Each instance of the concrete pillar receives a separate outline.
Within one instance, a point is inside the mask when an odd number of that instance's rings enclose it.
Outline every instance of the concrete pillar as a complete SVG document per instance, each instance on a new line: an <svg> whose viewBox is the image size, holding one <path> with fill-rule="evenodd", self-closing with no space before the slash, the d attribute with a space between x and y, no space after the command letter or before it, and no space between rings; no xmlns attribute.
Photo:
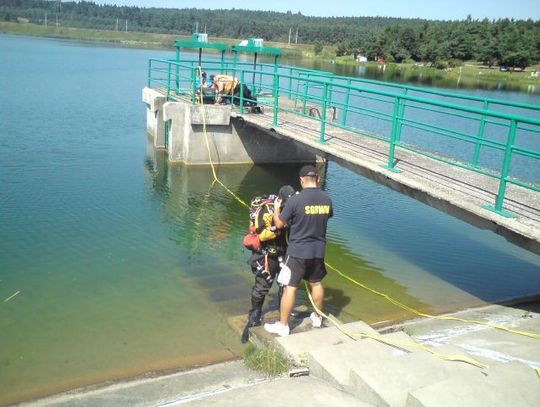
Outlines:
<svg viewBox="0 0 540 407"><path fill-rule="evenodd" d="M142 97L147 106L147 131L153 138L155 148L166 148L165 141L165 123L163 117L163 106L167 98L160 93L153 89L146 87L143 88Z"/></svg>
<svg viewBox="0 0 540 407"><path fill-rule="evenodd" d="M168 151L169 160L175 162L181 162L188 163L190 159L190 141L193 137L190 115L190 104L179 102L166 102L163 108L164 114L163 116L165 121L170 121Z"/></svg>

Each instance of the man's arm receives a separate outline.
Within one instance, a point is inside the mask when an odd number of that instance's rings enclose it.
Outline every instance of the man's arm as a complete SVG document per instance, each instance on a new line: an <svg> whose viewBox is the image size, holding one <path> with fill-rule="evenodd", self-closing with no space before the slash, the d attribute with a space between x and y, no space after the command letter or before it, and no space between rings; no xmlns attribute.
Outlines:
<svg viewBox="0 0 540 407"><path fill-rule="evenodd" d="M286 223L282 221L280 217L281 209L281 200L278 196L274 202L274 203L273 224L279 229L286 227Z"/></svg>
<svg viewBox="0 0 540 407"><path fill-rule="evenodd" d="M219 104L221 102L223 90L223 85L220 80L220 79L215 80L214 84L215 92L215 104Z"/></svg>

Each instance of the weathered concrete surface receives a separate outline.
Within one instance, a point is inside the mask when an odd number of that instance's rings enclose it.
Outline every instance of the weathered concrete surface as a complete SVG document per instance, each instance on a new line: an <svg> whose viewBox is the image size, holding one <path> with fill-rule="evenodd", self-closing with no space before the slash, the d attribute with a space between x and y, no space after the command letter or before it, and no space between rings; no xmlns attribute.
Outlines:
<svg viewBox="0 0 540 407"><path fill-rule="evenodd" d="M218 105L194 105L188 102L166 102L165 96L159 90L143 88L143 100L147 105L147 131L154 139L154 147L159 148L167 148L169 161L182 163L188 165L210 165L210 157L214 164L236 164L295 163L323 161L321 157L307 150L297 143L290 140L281 140L277 149L278 138L271 131L253 127L245 123L242 118L231 118L231 107ZM169 120L170 125L168 141L165 136L165 124Z"/></svg>
<svg viewBox="0 0 540 407"><path fill-rule="evenodd" d="M147 377L129 381L80 389L20 405L25 406L174 406L178 405L253 406L301 406L307 404L315 406L383 406L430 407L463 405L472 406L513 406L536 407L540 398L540 378L534 369L540 368L540 348L538 340L466 322L423 319L388 328L386 334L374 333L361 322L341 326L344 331L365 331L382 339L363 339L355 340L331 327L316 329L305 326L305 318L301 315L291 336L279 339L280 346L293 357L301 352L309 356L300 362L309 368L310 377L282 377L271 380L246 368L241 361L224 363L158 377ZM523 307L491 306L452 314L459 318L480 320L501 324L516 329L540 333L540 304L532 304ZM460 361L446 361L414 345L418 343L426 345L443 355L472 357L488 366L481 368ZM403 328L407 333L401 331L391 332Z"/></svg>
<svg viewBox="0 0 540 407"><path fill-rule="evenodd" d="M165 126L163 116L163 106L166 102L166 98L160 90L144 87L142 93L143 102L147 105L147 131L153 138L155 148L165 148Z"/></svg>
<svg viewBox="0 0 540 407"><path fill-rule="evenodd" d="M326 144L320 144L320 123L310 119L288 113L280 112L279 126L274 126L271 109L267 109L263 115L246 114L242 116L244 120L254 126L264 129L270 129L285 140L294 140L315 153L338 163L377 182L461 219L478 227L494 231L510 241L540 255L540 193L514 185L508 185L503 209L513 214L516 218L506 218L484 207L495 204L499 183L496 179L436 160L397 147L395 156L398 173L386 169L388 161L388 143L372 138L345 131L330 125L326 127Z"/></svg>
<svg viewBox="0 0 540 407"><path fill-rule="evenodd" d="M286 341L289 337L275 339L278 344L294 359L300 347L308 354L307 364L311 374L337 386L367 404L378 406L451 406L459 405L484 406L496 405L536 406L540 397L540 378L536 371L540 366L540 339L500 330L487 326L465 321L443 321L432 319L424 319L409 322L393 329L403 328L408 334L401 332L374 335L377 339L362 339L352 342L349 337L333 338L335 334L330 327L297 334L297 341ZM540 305L531 304L520 308L496 305L462 312L452 315L462 319L482 321L540 335ZM462 361L449 361L442 358L455 356L472 358L485 366L481 368ZM436 352L437 356L414 344L426 346ZM303 347L296 342L304 336Z"/></svg>

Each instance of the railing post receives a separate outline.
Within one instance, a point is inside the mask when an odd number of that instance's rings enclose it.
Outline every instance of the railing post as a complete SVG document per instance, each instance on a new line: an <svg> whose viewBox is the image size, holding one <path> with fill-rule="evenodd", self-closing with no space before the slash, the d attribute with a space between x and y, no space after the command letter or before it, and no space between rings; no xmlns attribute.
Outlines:
<svg viewBox="0 0 540 407"><path fill-rule="evenodd" d="M278 119L279 99L279 91L278 87L279 83L279 76L277 72L274 72L273 89L274 106L273 107L273 126L277 127L278 125Z"/></svg>
<svg viewBox="0 0 540 407"><path fill-rule="evenodd" d="M244 113L244 97L243 93L244 73L245 73L243 69L240 73L240 81L239 85L240 97L240 110L239 108L240 114L242 114ZM233 98L232 100L231 98L231 104L235 103L234 102ZM234 90L233 93L234 95Z"/></svg>
<svg viewBox="0 0 540 407"><path fill-rule="evenodd" d="M171 65L172 64L168 63L168 69L167 86L167 101L171 100L170 99L170 92L171 74Z"/></svg>
<svg viewBox="0 0 540 407"><path fill-rule="evenodd" d="M289 78L289 84L288 88L289 90L288 94L288 98L291 99L292 93L292 68L289 68L289 74L288 72Z"/></svg>
<svg viewBox="0 0 540 407"><path fill-rule="evenodd" d="M151 88L151 83L152 73L151 75L152 69L152 61L153 60L149 59L148 64L148 72L147 83L147 87Z"/></svg>
<svg viewBox="0 0 540 407"><path fill-rule="evenodd" d="M191 81L192 85L191 90L192 92L191 96L192 104L195 105L197 104L197 90L196 83L197 77L196 79L197 73L197 68L194 69L192 65L191 70ZM202 93L202 83L200 83L201 91Z"/></svg>
<svg viewBox="0 0 540 407"><path fill-rule="evenodd" d="M352 79L348 79L347 81L347 85L344 102L343 116L342 121L342 125L345 126L346 124L349 103L350 97L350 87L352 83Z"/></svg>
<svg viewBox="0 0 540 407"><path fill-rule="evenodd" d="M175 70L175 81L176 87L175 87L178 93L179 85L179 68L178 64L179 60L179 54L180 52L178 47L176 47L176 60L177 62ZM169 61L169 65L170 67L170 63Z"/></svg>
<svg viewBox="0 0 540 407"><path fill-rule="evenodd" d="M296 109L298 104L298 100L300 87L300 74L298 73L297 81L296 86L295 100L294 107ZM291 69L291 77L292 75L292 67Z"/></svg>
<svg viewBox="0 0 540 407"><path fill-rule="evenodd" d="M319 142L322 144L326 144L325 136L326 126L326 114L328 102L329 89L329 85L327 81L324 84L323 99L321 117L321 125L320 138Z"/></svg>
<svg viewBox="0 0 540 407"><path fill-rule="evenodd" d="M496 200L495 206L488 205L486 208L495 212L502 216L513 219L514 215L504 210L503 209L504 200L506 189L506 185L510 169L513 148L515 140L517 127L517 123L515 119L512 119L509 131L509 133L505 150L505 154L502 168L501 173L499 188Z"/></svg>
<svg viewBox="0 0 540 407"><path fill-rule="evenodd" d="M309 76L308 75L304 83L304 92L303 101L302 112L305 116L306 112L307 103L308 85L309 87L308 82Z"/></svg>
<svg viewBox="0 0 540 407"><path fill-rule="evenodd" d="M334 79L332 76L330 79L330 84L328 94L328 99L331 100L332 100L333 92L333 83Z"/></svg>
<svg viewBox="0 0 540 407"><path fill-rule="evenodd" d="M405 114L406 101L405 99L401 99L399 105L399 110L398 114L399 122L399 127L396 138L396 142L400 142L402 132L403 124L404 112ZM407 96L408 90L408 88L403 88L403 94Z"/></svg>
<svg viewBox="0 0 540 407"><path fill-rule="evenodd" d="M484 137L485 126L486 120L485 115L482 115L476 141L474 154L472 163L473 167L478 165L480 150ZM489 103L486 99L483 104L483 109L487 111L489 107Z"/></svg>
<svg viewBox="0 0 540 407"><path fill-rule="evenodd" d="M388 162L387 169L393 172L401 172L397 168L396 170L394 161L395 153L395 148L396 144L399 139L399 133L400 125L399 121L400 103L401 99L400 96L395 96L394 109L392 123L392 130L389 149Z"/></svg>

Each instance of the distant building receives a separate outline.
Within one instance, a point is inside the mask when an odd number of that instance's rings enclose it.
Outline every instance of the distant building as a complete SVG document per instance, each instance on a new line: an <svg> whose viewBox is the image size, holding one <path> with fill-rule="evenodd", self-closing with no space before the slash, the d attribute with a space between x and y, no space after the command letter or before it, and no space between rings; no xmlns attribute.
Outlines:
<svg viewBox="0 0 540 407"><path fill-rule="evenodd" d="M357 62L361 63L366 62L367 62L367 57L362 55L358 55L357 58Z"/></svg>

